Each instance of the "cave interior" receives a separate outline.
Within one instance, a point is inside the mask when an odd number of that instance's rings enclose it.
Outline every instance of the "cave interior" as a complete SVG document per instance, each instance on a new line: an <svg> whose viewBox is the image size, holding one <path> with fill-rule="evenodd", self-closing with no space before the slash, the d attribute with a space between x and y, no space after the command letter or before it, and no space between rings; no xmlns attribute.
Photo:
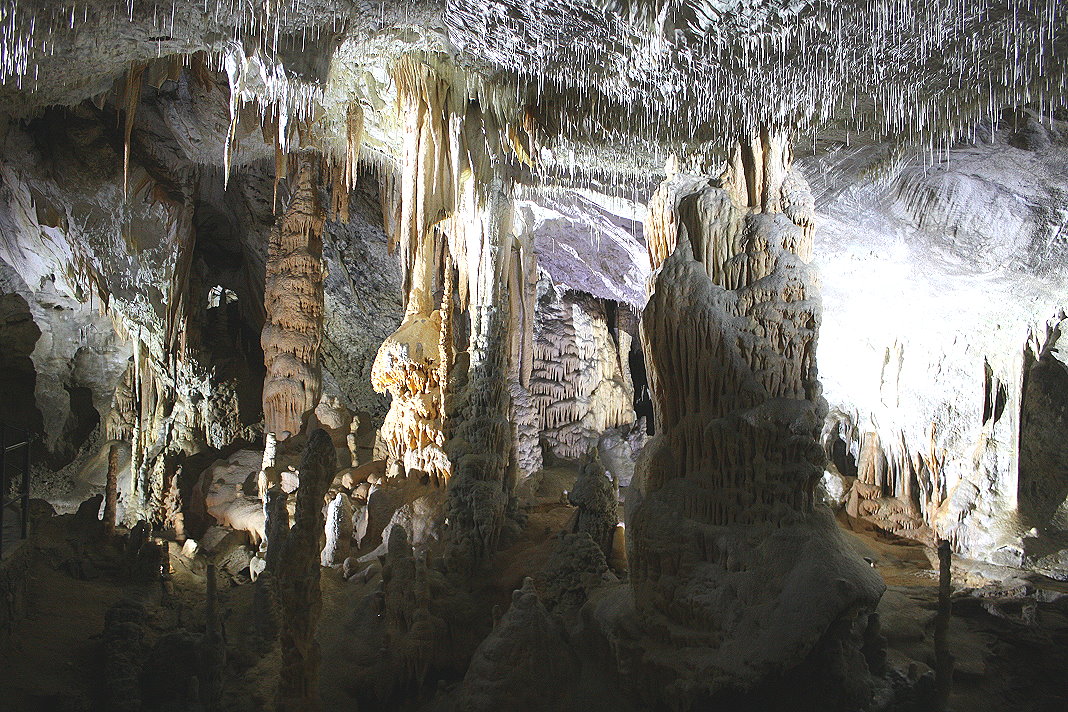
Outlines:
<svg viewBox="0 0 1068 712"><path fill-rule="evenodd" d="M1058 0L236 0L0 0L0 709L15 712L491 711L736 712L1062 712L1068 705L1068 5Z"/></svg>

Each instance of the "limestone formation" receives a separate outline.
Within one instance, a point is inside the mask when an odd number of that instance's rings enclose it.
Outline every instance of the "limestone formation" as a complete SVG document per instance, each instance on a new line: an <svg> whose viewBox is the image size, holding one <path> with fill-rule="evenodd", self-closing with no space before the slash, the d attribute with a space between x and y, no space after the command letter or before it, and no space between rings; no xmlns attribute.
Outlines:
<svg viewBox="0 0 1068 712"><path fill-rule="evenodd" d="M641 325L658 430L641 455L636 473L638 489L627 502L628 559L635 605L642 629L647 674L669 686L665 693L682 708L708 704L731 689L747 690L802 663L829 629L875 607L883 585L845 551L829 518L815 509L814 488L822 472L823 455L817 440L825 410L815 372L815 346L820 312L816 288L807 266L812 236L811 219L794 192L804 179L788 173L789 155L782 138L767 135L741 144L720 181L682 175L667 180L652 198L647 229L651 258L657 269ZM816 580L834 579L832 587L818 586ZM842 704L868 704L864 698Z"/></svg>
<svg viewBox="0 0 1068 712"><path fill-rule="evenodd" d="M936 709L1062 709L1068 540L1068 161L1068 3L1057 0L651 0L173 1L0 1L0 447L32 434L28 507L5 508L0 588L0 691L12 710L509 710L925 712ZM13 495L22 463L12 450L2 464Z"/></svg>
<svg viewBox="0 0 1068 712"><path fill-rule="evenodd" d="M349 427L349 431L346 437L346 445L349 452L350 460L350 466L354 468L361 466L358 449L358 439L357 434L360 425L360 421L358 415L353 415Z"/></svg>
<svg viewBox="0 0 1068 712"><path fill-rule="evenodd" d="M489 711L502 708L556 710L563 710L574 679L575 665L566 643L561 624L548 613L539 598L532 579L526 578L522 588L513 592L511 606L476 652L460 691L458 703L462 709Z"/></svg>
<svg viewBox="0 0 1068 712"><path fill-rule="evenodd" d="M470 286L471 336L470 360L467 380L457 406L462 415L449 446L450 459L455 463L455 479L451 484L446 503L447 533L453 567L474 566L495 550L505 518L505 512L516 475L512 424L508 421L510 401L506 375L511 354L508 331L511 321L509 305L500 292L506 289L507 282L496 280ZM485 203L476 203L477 189L470 180L465 187L465 208L453 222L458 234L466 238L468 259L478 256L476 274L495 275L508 273L512 249L509 228L511 214L508 191L503 181L497 180L486 188Z"/></svg>
<svg viewBox="0 0 1068 712"><path fill-rule="evenodd" d="M342 564L349 555L353 533L353 526L352 507L347 495L339 492L327 506L326 523L326 543L321 554L321 562L323 566L333 566Z"/></svg>
<svg viewBox="0 0 1068 712"><path fill-rule="evenodd" d="M255 476L262 463L262 454L256 451L242 450L235 453L225 460L217 460L201 474L198 488L207 513L219 524L247 532L253 544L258 545L264 540L265 534L264 520L265 516L264 500L260 496L258 478L251 480L250 475Z"/></svg>
<svg viewBox="0 0 1068 712"><path fill-rule="evenodd" d="M372 384L378 393L388 392L394 397L381 431L389 460L403 462L406 471L415 469L428 473L443 485L451 475L451 465L444 452L440 337L443 319L433 300L436 278L435 261L439 245L434 225L445 217L453 204L448 138L449 85L424 63L405 58L393 70L398 86L398 103L405 120L405 147L399 199L399 225L393 240L400 251L407 287L407 305L403 324L380 348L372 369Z"/></svg>
<svg viewBox="0 0 1068 712"><path fill-rule="evenodd" d="M589 600L591 593L604 586L616 582L615 576L611 573L602 548L587 532L561 534L541 576L542 601L548 610L563 615L576 614Z"/></svg>
<svg viewBox="0 0 1068 712"><path fill-rule="evenodd" d="M146 612L140 603L124 598L108 609L103 633L104 656L103 665L103 674L107 684L107 702L109 707L120 712L134 711L141 708L141 689L139 677L143 663Z"/></svg>
<svg viewBox="0 0 1068 712"><path fill-rule="evenodd" d="M604 431L633 423L635 416L633 407L634 395L629 369L630 335L622 329L611 332L603 302L571 294L563 294L544 273L538 283L538 306L533 335L533 360L530 388L537 413L538 428L553 455L560 458L580 459L589 454Z"/></svg>
<svg viewBox="0 0 1068 712"><path fill-rule="evenodd" d="M280 643L282 654L281 673L276 701L277 710L287 712L313 712L319 708L319 645L315 636L321 609L319 539L324 526L322 503L336 468L336 456L332 442L324 430L318 429L311 433L301 459L301 485L297 492L297 504L294 525L286 536L273 574L282 612Z"/></svg>
<svg viewBox="0 0 1068 712"><path fill-rule="evenodd" d="M308 413L318 404L321 393L321 376L319 358L323 329L323 291L322 236L325 213L320 201L320 159L311 152L298 155L298 171L294 181L290 203L271 235L268 254L265 305L267 319L261 338L267 372L263 392L265 431L274 433L279 442L300 433Z"/></svg>
<svg viewBox="0 0 1068 712"><path fill-rule="evenodd" d="M117 520L118 479L120 466L119 461L119 447L117 443L113 443L109 448L107 476L105 494L104 509L103 513L104 533L109 536L114 534Z"/></svg>
<svg viewBox="0 0 1068 712"><path fill-rule="evenodd" d="M451 474L451 465L443 450L444 438L442 427L440 383L438 367L440 319L439 313L435 310L432 314L410 313L398 331L385 342L377 355L372 372L372 382L377 392L389 392L394 398L382 427L382 432L388 460L403 463L405 470L418 470L430 474L443 485Z"/></svg>
<svg viewBox="0 0 1068 712"><path fill-rule="evenodd" d="M385 621L388 650L397 671L393 684L417 686L421 684L444 636L445 622L430 611L431 599L425 560L414 557L405 529L396 526L392 531L388 540L388 554L383 558L382 573L383 614Z"/></svg>
<svg viewBox="0 0 1068 712"><path fill-rule="evenodd" d="M588 534L601 550L606 560L611 558L615 532L618 522L616 492L603 467L597 458L593 458L584 464L572 490L568 494L568 502L577 508L572 532Z"/></svg>

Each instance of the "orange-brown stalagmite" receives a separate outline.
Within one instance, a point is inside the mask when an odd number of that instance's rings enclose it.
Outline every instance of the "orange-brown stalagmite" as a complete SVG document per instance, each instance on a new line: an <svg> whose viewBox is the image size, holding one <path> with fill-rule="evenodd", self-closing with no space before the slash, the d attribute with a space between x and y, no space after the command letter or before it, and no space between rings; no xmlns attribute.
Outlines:
<svg viewBox="0 0 1068 712"><path fill-rule="evenodd" d="M307 414L315 408L321 395L321 376L319 353L323 332L324 295L323 290L322 236L325 214L319 195L321 160L315 153L305 152L298 155L298 169L289 206L272 232L268 251L265 302L267 318L261 337L266 369L263 396L265 431L275 433L278 442L301 432Z"/></svg>

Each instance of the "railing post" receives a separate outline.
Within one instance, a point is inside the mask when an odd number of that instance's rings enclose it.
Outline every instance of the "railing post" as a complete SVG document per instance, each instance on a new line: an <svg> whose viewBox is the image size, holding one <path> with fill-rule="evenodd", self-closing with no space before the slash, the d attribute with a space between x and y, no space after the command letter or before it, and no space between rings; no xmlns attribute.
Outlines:
<svg viewBox="0 0 1068 712"><path fill-rule="evenodd" d="M32 444L32 437L26 432L23 447L22 471L23 469L21 511L22 515L21 528L21 538L25 540L28 536L29 516L30 486L30 459Z"/></svg>
<svg viewBox="0 0 1068 712"><path fill-rule="evenodd" d="M6 503L8 486L8 482L6 472L6 428L4 424L0 422L0 558L2 558L3 550L3 534L4 516L6 509Z"/></svg>

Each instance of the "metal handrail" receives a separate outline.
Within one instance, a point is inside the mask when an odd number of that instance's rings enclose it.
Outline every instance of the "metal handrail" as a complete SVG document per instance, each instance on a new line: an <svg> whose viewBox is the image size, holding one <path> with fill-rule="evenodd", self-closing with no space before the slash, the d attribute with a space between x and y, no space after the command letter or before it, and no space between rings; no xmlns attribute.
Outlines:
<svg viewBox="0 0 1068 712"><path fill-rule="evenodd" d="M32 432L0 421L0 559L3 554L3 527L5 510L8 505L21 500L21 524L20 539L25 540L28 534L30 487L30 462L31 446L36 437ZM2 501L8 490L8 454L22 447L22 467L14 466L22 473L21 490L19 495L8 501ZM23 435L24 439L9 445L7 441L7 435L9 430L15 431Z"/></svg>

